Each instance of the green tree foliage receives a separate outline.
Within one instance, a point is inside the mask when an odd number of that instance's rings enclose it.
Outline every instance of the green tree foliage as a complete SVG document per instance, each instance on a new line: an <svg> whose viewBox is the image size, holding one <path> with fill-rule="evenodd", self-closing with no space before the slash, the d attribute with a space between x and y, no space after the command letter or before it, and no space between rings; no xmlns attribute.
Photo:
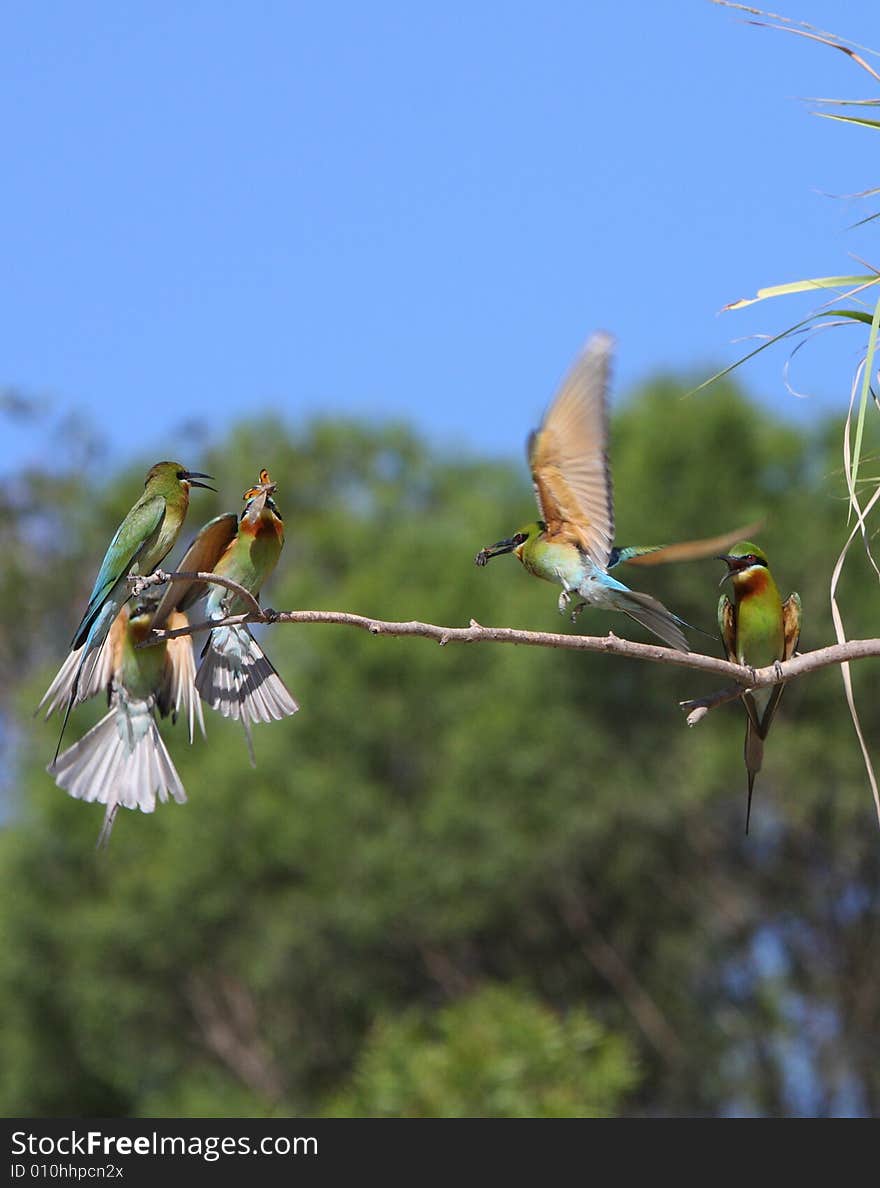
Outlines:
<svg viewBox="0 0 880 1188"><path fill-rule="evenodd" d="M612 1115L636 1078L628 1043L620 1037L608 1036L583 1011L575 1010L562 1019L527 994L505 987L491 987L474 992L439 1010L406 1013L403 1017L380 1020L365 1043L348 1090L331 1102L327 1112L334 1116L447 1117L587 1117Z"/></svg>
<svg viewBox="0 0 880 1188"><path fill-rule="evenodd" d="M558 1090L566 1102L627 1113L880 1113L880 852L873 809L836 670L823 671L788 688L757 786L751 836L744 837L743 710L722 706L689 732L676 702L714 687L697 674L560 651L377 638L341 627L277 626L260 634L303 709L293 719L254 730L258 767L252 770L237 726L211 714L208 740L188 748L180 726L165 731L190 802L119 817L108 853L93 853L102 811L66 798L44 771L58 730L29 716L63 652L108 536L137 493L150 457L95 491L70 474L16 476L2 495L20 513L4 517L2 688L15 689L6 827L0 842L0 1043L0 1110L8 1114L314 1114L332 1100L369 1113L384 1108L364 1090L401 1058L395 1100L429 1110L419 1062L439 1050L451 1071L477 1058L449 1047L456 1020L478 1032L487 1013L484 984L514 993L488 1040L483 1110L465 1093L456 1108L492 1112L499 1060L522 1061L517 1100L524 1110L552 1109L536 1040L589 1017L614 1051L636 1053L639 1082L590 1074L561 1069ZM219 476L222 495L194 494L190 528L233 506L264 464L278 481L288 543L264 600L277 608L327 608L453 624L477 621L557 631L556 592L505 557L478 571L473 554L534 515L525 465L434 453L405 428L323 420L294 433L281 423L248 424L190 463ZM832 640L826 595L844 512L838 422L811 431L772 421L729 388L693 400L671 379L651 384L616 416L612 440L620 543L655 543L721 531L766 511L761 537L784 591L799 589L805 605L804 649ZM712 561L621 575L711 631L722 567ZM876 582L864 557L854 555L841 592L851 635L876 635ZM880 739L874 663L853 669L868 740ZM585 611L576 630L643 635L627 619ZM70 737L101 715L96 704L76 710Z"/></svg>

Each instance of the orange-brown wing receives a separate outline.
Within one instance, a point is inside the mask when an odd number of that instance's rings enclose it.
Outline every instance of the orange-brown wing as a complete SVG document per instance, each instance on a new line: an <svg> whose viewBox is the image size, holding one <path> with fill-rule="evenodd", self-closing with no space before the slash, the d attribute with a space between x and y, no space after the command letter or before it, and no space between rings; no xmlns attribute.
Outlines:
<svg viewBox="0 0 880 1188"><path fill-rule="evenodd" d="M124 605L111 627L100 648L86 659L77 684L76 702L81 703L106 689L109 698L112 679L119 665L120 650L124 637L129 614L127 605ZM70 652L38 705L38 710L45 706L47 719L57 710L65 706L69 700L80 669L84 645Z"/></svg>
<svg viewBox="0 0 880 1188"><path fill-rule="evenodd" d="M727 595L722 594L719 601L717 615L719 629L727 660L733 663L738 663L736 651L736 627L734 607Z"/></svg>
<svg viewBox="0 0 880 1188"><path fill-rule="evenodd" d="M205 731L201 703L195 684L196 669L191 635L167 639L162 688L158 699L161 712L165 714L173 712L175 717L182 712L187 720L190 744L193 740L196 720L204 737ZM168 616L165 626L171 630L189 626L188 616L174 609Z"/></svg>
<svg viewBox="0 0 880 1188"><path fill-rule="evenodd" d="M109 688L114 673L119 669L122 651L129 619L129 604L124 604L112 625L99 655L97 663L86 681L86 686L77 700L90 696L104 688Z"/></svg>
<svg viewBox="0 0 880 1188"><path fill-rule="evenodd" d="M787 660L793 656L798 645L801 627L801 601L798 593L792 593L782 604L784 635L784 659Z"/></svg>
<svg viewBox="0 0 880 1188"><path fill-rule="evenodd" d="M632 556L626 556L627 550L622 550L621 560L630 565L649 566L715 557L729 548L738 541L751 539L758 534L764 523L762 519L722 535L709 538L704 538L636 551Z"/></svg>
<svg viewBox="0 0 880 1188"><path fill-rule="evenodd" d="M614 525L612 487L607 454L608 427L607 398L613 340L604 332L592 336L561 387L541 426L530 438L528 449L531 472L541 517L547 525L548 535L572 541L584 548L594 563L604 569L607 565L613 542Z"/></svg>
<svg viewBox="0 0 880 1188"><path fill-rule="evenodd" d="M238 527L238 518L233 512L215 518L204 525L177 566L178 572L212 572L217 562L236 535ZM157 629L163 627L174 609L187 610L208 591L204 582L175 582L168 586L157 609L152 626Z"/></svg>
<svg viewBox="0 0 880 1188"><path fill-rule="evenodd" d="M77 703L84 701L106 690L109 702L112 680L119 668L121 660L121 650L124 642L129 616L129 607L125 603L113 622L106 638L94 657L87 659L82 672L77 692ZM82 653L76 652L77 657Z"/></svg>

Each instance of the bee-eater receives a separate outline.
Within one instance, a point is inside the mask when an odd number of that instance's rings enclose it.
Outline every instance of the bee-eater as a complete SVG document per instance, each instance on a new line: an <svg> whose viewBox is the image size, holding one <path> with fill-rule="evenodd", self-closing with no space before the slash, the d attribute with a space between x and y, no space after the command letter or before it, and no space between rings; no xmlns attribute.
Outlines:
<svg viewBox="0 0 880 1188"><path fill-rule="evenodd" d="M118 806L153 812L157 795L163 803L170 796L180 804L186 800L185 791L157 727L156 715L177 717L182 710L188 721L190 743L197 720L204 734L201 706L195 687L195 666L190 636L181 636L144 649L136 646L148 638L154 626L155 599L131 610L124 604L103 642L99 658L80 691L82 699L106 687L110 708L106 716L85 735L56 758L47 769L60 787L76 798L106 805L104 822L98 840L99 848L108 842ZM165 624L171 628L186 627L189 621L184 613L173 611Z"/></svg>
<svg viewBox="0 0 880 1188"><path fill-rule="evenodd" d="M690 650L681 628L688 625L652 596L631 590L607 572L621 562L646 565L714 556L744 533L742 529L717 537L666 546L614 548L614 519L611 474L608 458L608 425L607 396L613 340L605 332L593 335L562 385L539 429L531 434L526 448L541 519L476 554L476 564L483 567L494 556L512 552L530 574L563 586L557 605L561 614L575 595L578 599L571 613L573 622L586 605L624 612L678 651Z"/></svg>
<svg viewBox="0 0 880 1188"><path fill-rule="evenodd" d="M174 545L187 513L190 487L211 487L197 480L213 476L187 470L176 462L164 461L154 465L147 474L144 491L117 529L106 552L84 613L72 641L71 650L79 655L72 664L70 655L40 702L40 707L49 702L48 714L66 700L64 719L56 751L57 758L65 728L74 704L79 700L79 687L86 662L102 645L121 608L129 600L128 575L147 575L157 567Z"/></svg>
<svg viewBox="0 0 880 1188"><path fill-rule="evenodd" d="M204 647L195 683L203 699L223 716L242 721L252 763L254 756L250 723L275 721L298 711L298 705L245 624L213 628ZM244 493L245 508L239 517L232 513L215 518L204 526L179 563L181 572L213 572L238 583L256 597L277 563L284 541L283 519L272 497L278 488L265 469L260 472L259 483ZM205 610L208 619L221 619L250 609L237 594L217 585L195 582L173 584L163 598L156 615L157 623L171 606L186 610L207 595Z"/></svg>
<svg viewBox="0 0 880 1188"><path fill-rule="evenodd" d="M763 551L750 541L741 541L717 559L727 562L728 570L721 582L732 579L735 601L722 594L718 607L718 621L727 660L756 669L788 660L797 648L801 623L801 601L798 593L793 593L783 602ZM748 776L748 796L746 828L748 834L754 781L761 768L764 743L783 692L784 683L743 693L742 699L747 715L744 755Z"/></svg>

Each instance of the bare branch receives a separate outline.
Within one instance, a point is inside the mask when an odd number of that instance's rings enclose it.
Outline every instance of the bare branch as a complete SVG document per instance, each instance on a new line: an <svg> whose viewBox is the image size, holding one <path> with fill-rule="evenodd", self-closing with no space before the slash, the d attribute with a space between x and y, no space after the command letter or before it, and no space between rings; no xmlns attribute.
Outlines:
<svg viewBox="0 0 880 1188"><path fill-rule="evenodd" d="M197 572L169 572L158 569L148 575L135 575L128 578L129 585L133 596L137 596L150 586L185 581L198 581L221 586L233 592L249 606L251 614L262 617L263 611L259 603L252 593L235 581L213 573Z"/></svg>
<svg viewBox="0 0 880 1188"><path fill-rule="evenodd" d="M211 977L199 975L190 977L186 988L188 1000L205 1046L213 1053L249 1088L273 1103L281 1100L283 1095L283 1078L261 1033L258 1008L251 991L243 984L232 977L217 975Z"/></svg>
<svg viewBox="0 0 880 1188"><path fill-rule="evenodd" d="M709 711L719 705L738 699L745 690L741 687L734 687L721 690L704 698L683 701L679 703L680 707L687 715L686 722L689 727L694 727L707 715Z"/></svg>
<svg viewBox="0 0 880 1188"><path fill-rule="evenodd" d="M246 613L215 620L207 620L184 627L154 631L146 645L216 627L253 623L315 623L355 627L376 635L425 638L444 646L450 643L490 642L608 653L647 661L712 672L737 680L744 686L753 686L752 671L717 658L691 652L678 652L664 646L638 643L609 634L601 637L529 631L503 627L484 627L472 619L467 628L442 626L416 621L386 621L348 612L302 610L282 612L262 608L258 614ZM772 680L760 682L772 685L779 679L774 674Z"/></svg>
<svg viewBox="0 0 880 1188"><path fill-rule="evenodd" d="M584 897L567 896L560 903L561 914L569 930L580 939L583 953L628 1008L648 1042L671 1065L679 1064L683 1054L681 1041L662 1011L639 980L620 952L599 930L588 908Z"/></svg>
<svg viewBox="0 0 880 1188"><path fill-rule="evenodd" d="M425 638L444 646L450 643L497 643L601 653L710 673L735 682L737 687L690 702L680 703L686 712L707 711L717 705L736 698L743 690L764 688L809 674L822 668L880 656L880 638L848 641L797 655L786 661L758 669L753 669L697 652L680 652L664 646L643 643L621 638L611 633L601 637L573 634L551 633L481 625L472 619L468 627L450 627L415 621L387 621L349 612L311 610L279 611L260 607L256 610L220 619L202 621L183 628L155 631L146 645L216 627L252 623L326 624L354 627L376 635ZM165 580L197 580L217 583L246 594L234 583L211 574L164 574L159 570L148 579L137 579L156 585ZM705 713L698 713L691 725L700 720Z"/></svg>

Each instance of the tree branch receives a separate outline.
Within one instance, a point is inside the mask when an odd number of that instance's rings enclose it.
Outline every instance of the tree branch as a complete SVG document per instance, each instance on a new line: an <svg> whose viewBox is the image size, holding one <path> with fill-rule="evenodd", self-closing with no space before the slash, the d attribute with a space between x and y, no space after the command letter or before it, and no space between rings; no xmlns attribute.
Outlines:
<svg viewBox="0 0 880 1188"><path fill-rule="evenodd" d="M713 707L735 699L743 690L765 688L832 666L863 659L880 657L880 639L851 640L797 655L784 662L756 670L697 652L680 652L664 646L623 639L610 632L605 637L553 633L484 626L471 619L469 627L448 627L416 621L387 621L349 612L309 610L279 611L260 607L253 596L237 583L210 573L167 573L157 571L148 577L129 579L134 584L149 585L172 581L195 580L222 585L239 595L256 609L221 619L201 621L182 628L157 630L143 646L217 627L253 623L285 623L339 625L357 628L375 635L424 638L444 646L450 643L497 643L601 653L710 673L735 682L736 686L701 699L680 703L695 724Z"/></svg>
<svg viewBox="0 0 880 1188"><path fill-rule="evenodd" d="M250 613L261 617L264 613L259 603L252 593L235 581L212 573L200 572L169 572L158 569L148 575L133 575L128 578L132 596L136 597L150 586L185 581L209 583L221 586L233 592L250 607Z"/></svg>
<svg viewBox="0 0 880 1188"><path fill-rule="evenodd" d="M683 701L679 703L680 707L687 715L686 722L689 727L694 727L704 718L709 711L719 705L738 699L744 691L743 687L738 686L721 690L704 698Z"/></svg>
<svg viewBox="0 0 880 1188"><path fill-rule="evenodd" d="M568 895L560 903L562 916L569 930L580 940L583 953L629 1010L646 1039L662 1058L672 1065L679 1063L683 1054L681 1041L664 1014L638 979L624 958L599 930L585 902Z"/></svg>

